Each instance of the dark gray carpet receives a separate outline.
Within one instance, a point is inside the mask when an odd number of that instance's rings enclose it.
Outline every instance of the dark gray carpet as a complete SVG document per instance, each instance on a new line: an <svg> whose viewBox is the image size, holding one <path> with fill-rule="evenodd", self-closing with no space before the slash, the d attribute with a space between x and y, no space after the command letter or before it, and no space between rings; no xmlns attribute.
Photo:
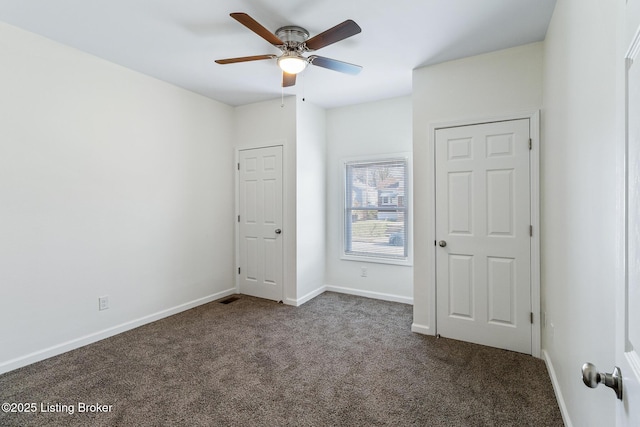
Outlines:
<svg viewBox="0 0 640 427"><path fill-rule="evenodd" d="M438 339L411 333L412 307L407 305L327 292L297 309L244 295L228 305L213 302L99 342L0 376L0 402L36 402L37 413L0 413L0 426L54 425L156 426L173 425L198 426L359 426L563 426L544 361L525 355L442 338ZM79 412L79 403L112 405L110 413ZM41 403L53 411L72 406L74 412L41 412Z"/></svg>

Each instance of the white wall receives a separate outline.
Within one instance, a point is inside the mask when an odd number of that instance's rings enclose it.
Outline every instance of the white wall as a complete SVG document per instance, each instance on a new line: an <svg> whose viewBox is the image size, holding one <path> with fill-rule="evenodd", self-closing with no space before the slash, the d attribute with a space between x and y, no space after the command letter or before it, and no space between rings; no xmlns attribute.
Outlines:
<svg viewBox="0 0 640 427"><path fill-rule="evenodd" d="M414 258L421 261L414 264L414 331L433 334L435 325L433 263L435 256L433 243L435 239L433 227L433 153L429 146L429 123L471 119L480 119L493 116L536 111L542 104L542 42L518 47L444 63L415 70L413 76L413 124L414 188Z"/></svg>
<svg viewBox="0 0 640 427"><path fill-rule="evenodd" d="M282 230L284 261L284 290L283 302L292 305L296 305L297 296L296 279L296 172L296 97L286 97L283 102L279 99L240 106L235 108L234 125L234 139L237 149L243 149L279 145L283 146L283 223Z"/></svg>
<svg viewBox="0 0 640 427"><path fill-rule="evenodd" d="M542 153L542 277L543 309L546 313L547 326L543 331L543 346L547 360L553 372L567 424L579 426L613 425L616 400L612 391L602 387L591 391L580 382L580 367L589 360L601 370L611 372L615 361L615 297L616 257L619 244L616 233L617 209L616 178L623 167L618 123L622 103L617 98L616 89L623 66L620 62L624 52L616 51L618 32L621 28L617 16L625 1L577 0L559 0L545 40L544 63L544 100L542 134L544 145Z"/></svg>
<svg viewBox="0 0 640 427"><path fill-rule="evenodd" d="M233 219L232 108L7 25L0 23L0 272L0 372L4 372L233 292L233 234L229 224ZM109 295L110 309L98 312L98 296Z"/></svg>
<svg viewBox="0 0 640 427"><path fill-rule="evenodd" d="M297 206L296 214L297 236L297 284L296 305L303 303L324 291L324 275L326 258L325 254L326 228L326 110L297 98L297 125L296 158L297 180L296 184Z"/></svg>
<svg viewBox="0 0 640 427"><path fill-rule="evenodd" d="M405 266L340 260L343 248L342 240L343 212L343 181L342 160L348 157L395 153L412 151L412 110L411 97L401 97L381 101L327 110L327 246L326 279L327 289L408 303L413 303L413 267ZM366 278L361 277L361 266L367 266L368 274Z"/></svg>

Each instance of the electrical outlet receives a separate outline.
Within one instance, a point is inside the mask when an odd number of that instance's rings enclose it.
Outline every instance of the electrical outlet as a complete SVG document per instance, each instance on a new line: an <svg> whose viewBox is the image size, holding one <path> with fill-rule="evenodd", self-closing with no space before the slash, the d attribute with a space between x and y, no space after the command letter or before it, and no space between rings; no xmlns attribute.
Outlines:
<svg viewBox="0 0 640 427"><path fill-rule="evenodd" d="M101 296L103 297L99 297L99 311L105 310L109 308L109 301L108 296Z"/></svg>
<svg viewBox="0 0 640 427"><path fill-rule="evenodd" d="M368 271L367 267L361 267L361 277L367 277Z"/></svg>

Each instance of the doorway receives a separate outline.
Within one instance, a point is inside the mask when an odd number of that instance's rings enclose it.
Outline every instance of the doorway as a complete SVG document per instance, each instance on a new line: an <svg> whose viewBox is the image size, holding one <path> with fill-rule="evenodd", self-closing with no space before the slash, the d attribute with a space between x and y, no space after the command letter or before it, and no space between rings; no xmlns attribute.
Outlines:
<svg viewBox="0 0 640 427"><path fill-rule="evenodd" d="M282 146L239 150L238 175L238 205L239 211L238 220L238 285L240 293L276 301L283 301L283 252L282 229L283 219Z"/></svg>
<svg viewBox="0 0 640 427"><path fill-rule="evenodd" d="M532 299L532 243L533 229L531 195L531 118L518 119L440 128L435 129L435 201L436 333L446 337L525 353L533 354L534 305Z"/></svg>

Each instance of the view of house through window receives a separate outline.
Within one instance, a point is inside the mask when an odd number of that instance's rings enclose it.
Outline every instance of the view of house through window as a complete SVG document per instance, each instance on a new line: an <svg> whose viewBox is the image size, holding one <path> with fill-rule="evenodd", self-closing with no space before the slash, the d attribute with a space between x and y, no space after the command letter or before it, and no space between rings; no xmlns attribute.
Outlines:
<svg viewBox="0 0 640 427"><path fill-rule="evenodd" d="M407 256L407 159L389 159L366 162L349 162L345 164L346 187L345 214L345 255L350 255L405 260Z"/></svg>

